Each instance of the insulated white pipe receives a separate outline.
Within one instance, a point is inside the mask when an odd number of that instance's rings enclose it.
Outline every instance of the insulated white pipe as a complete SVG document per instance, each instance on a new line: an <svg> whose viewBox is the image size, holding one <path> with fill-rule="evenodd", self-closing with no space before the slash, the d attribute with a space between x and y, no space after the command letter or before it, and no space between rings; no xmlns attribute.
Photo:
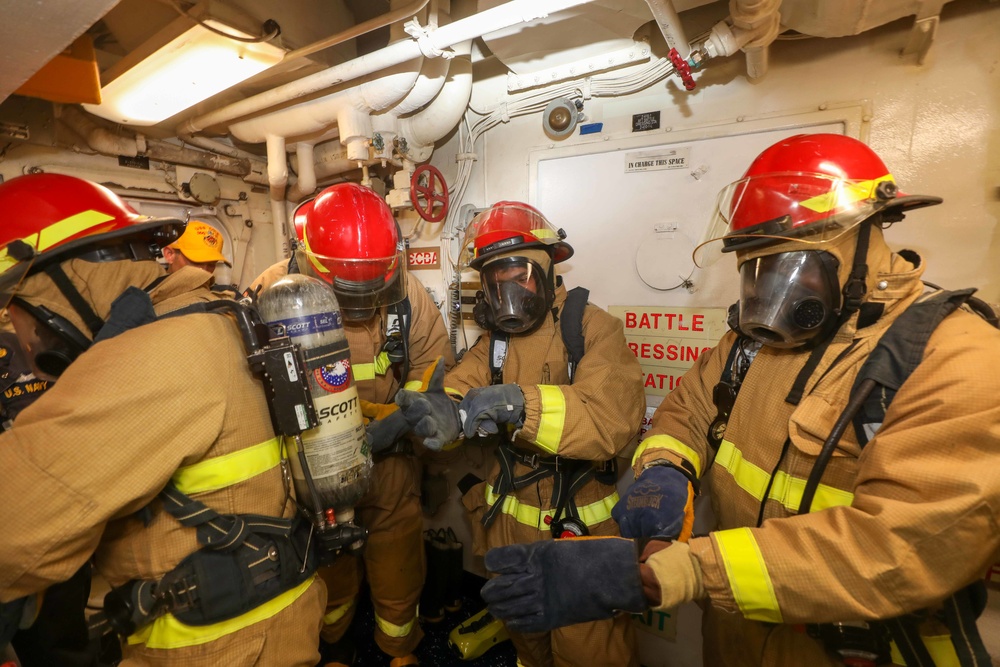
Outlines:
<svg viewBox="0 0 1000 667"><path fill-rule="evenodd" d="M425 58L416 81L410 92L397 104L388 111L393 117L399 117L414 112L428 104L441 90L444 85L448 75L450 61L442 58Z"/></svg>
<svg viewBox="0 0 1000 667"><path fill-rule="evenodd" d="M683 59L687 58L691 50L677 11L674 7L672 0L645 0L668 46L674 48Z"/></svg>
<svg viewBox="0 0 1000 667"><path fill-rule="evenodd" d="M407 159L417 163L426 161L432 153L435 143L453 129L461 120L471 99L472 85L471 40L456 46L455 50L460 54L451 61L448 79L441 91L429 105L411 117L400 119L400 135L407 140Z"/></svg>
<svg viewBox="0 0 1000 667"><path fill-rule="evenodd" d="M441 57L445 50L457 44L501 29L547 16L551 13L585 4L592 0L513 0L506 3L433 30L426 30L413 40L398 42L380 50L330 68L184 122L177 130L177 134L190 134L296 99L413 59L423 54L432 57Z"/></svg>
<svg viewBox="0 0 1000 667"><path fill-rule="evenodd" d="M272 222L274 233L274 246L276 254L276 262L288 257L287 212L285 206L285 190L287 183L288 175L285 151L285 137L270 134L267 138L268 177L270 189L269 193L272 213Z"/></svg>
<svg viewBox="0 0 1000 667"><path fill-rule="evenodd" d="M366 139L371 135L369 122L357 120L351 125L351 116L358 113L366 114L385 109L400 101L412 88L418 78L419 64L414 62L408 67L398 67L378 78L316 99L307 101L264 115L234 123L228 129L237 138L250 143L260 143L270 134L278 132L287 137L297 137L313 134L327 129L336 122L339 126L346 121L353 130L359 123L363 126L355 132L341 129L340 135L345 145L350 145L351 139L359 137ZM357 159L367 159L367 151L359 153Z"/></svg>
<svg viewBox="0 0 1000 667"><path fill-rule="evenodd" d="M730 0L730 11L735 29L749 32L751 36L744 41L743 51L746 55L747 75L750 80L758 79L766 74L769 60L768 49L780 31L780 8L781 0Z"/></svg>
<svg viewBox="0 0 1000 667"><path fill-rule="evenodd" d="M346 150L338 140L319 145L316 154L316 164L315 168L318 180L323 180L331 176L358 168L358 162L347 159Z"/></svg>
<svg viewBox="0 0 1000 667"><path fill-rule="evenodd" d="M298 202L313 193L317 186L317 180L315 168L314 143L308 142L298 142L295 146L297 161L297 180L288 190L286 197L289 201Z"/></svg>

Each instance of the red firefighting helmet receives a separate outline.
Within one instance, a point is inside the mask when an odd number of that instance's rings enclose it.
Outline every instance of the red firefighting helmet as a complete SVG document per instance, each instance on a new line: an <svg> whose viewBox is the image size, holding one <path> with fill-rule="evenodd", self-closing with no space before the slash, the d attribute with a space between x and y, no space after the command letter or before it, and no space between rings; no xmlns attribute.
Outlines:
<svg viewBox="0 0 1000 667"><path fill-rule="evenodd" d="M66 175L43 173L18 177L0 185L0 207L5 222L0 229L0 307L7 304L23 277L48 265L77 257L97 262L124 259L154 259L162 247L176 240L184 230L185 223L178 219L153 219L141 216L106 187L86 180Z"/></svg>
<svg viewBox="0 0 1000 667"><path fill-rule="evenodd" d="M292 216L295 237L295 241L299 244L304 243L305 226L307 217L313 206L315 198L311 198L297 205Z"/></svg>
<svg viewBox="0 0 1000 667"><path fill-rule="evenodd" d="M796 135L780 141L766 149L753 161L742 178L723 189L718 198L714 219L707 233L705 243L722 240L722 253L793 240L806 244L825 244L851 230L877 212L894 212L895 217L884 216L887 221L899 220L906 210L940 203L940 197L906 196L899 192L890 171L875 152L862 142L847 136L832 134ZM696 252L695 261L702 267L707 257L702 244Z"/></svg>
<svg viewBox="0 0 1000 667"><path fill-rule="evenodd" d="M463 244L468 266L478 271L489 257L528 248L542 248L549 252L554 263L565 261L573 255L573 248L564 241L565 232L558 230L535 208L527 204L514 201L501 201L476 216L468 226Z"/></svg>
<svg viewBox="0 0 1000 667"><path fill-rule="evenodd" d="M305 251L316 274L332 285L344 308L361 309L396 303L405 297L405 267L399 230L391 211L385 201L373 190L354 183L340 183L327 188L318 195L306 215L304 234Z"/></svg>

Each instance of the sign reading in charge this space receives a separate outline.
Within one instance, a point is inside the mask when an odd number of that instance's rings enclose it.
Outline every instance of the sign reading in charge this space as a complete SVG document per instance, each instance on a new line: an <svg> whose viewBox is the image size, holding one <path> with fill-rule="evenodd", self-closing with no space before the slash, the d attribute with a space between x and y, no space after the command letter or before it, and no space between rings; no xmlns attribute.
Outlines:
<svg viewBox="0 0 1000 667"><path fill-rule="evenodd" d="M418 248L414 247L408 249L407 256L407 266L409 270L417 270L440 269L440 247L430 247Z"/></svg>
<svg viewBox="0 0 1000 667"><path fill-rule="evenodd" d="M679 385L681 378L700 356L715 345L727 329L726 319L727 308L650 307L610 306L607 311L623 321L625 335L629 349L636 355L643 372L645 394L664 396Z"/></svg>
<svg viewBox="0 0 1000 667"><path fill-rule="evenodd" d="M625 154L625 173L632 173L659 170L684 169L688 166L690 147L682 147L673 149L666 148L648 151L630 152Z"/></svg>

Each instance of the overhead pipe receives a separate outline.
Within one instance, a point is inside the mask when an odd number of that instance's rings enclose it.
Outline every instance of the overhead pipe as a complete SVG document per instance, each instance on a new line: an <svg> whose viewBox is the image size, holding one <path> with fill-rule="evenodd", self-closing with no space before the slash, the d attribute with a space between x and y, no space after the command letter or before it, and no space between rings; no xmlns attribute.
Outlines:
<svg viewBox="0 0 1000 667"><path fill-rule="evenodd" d="M730 18L713 26L709 36L701 46L707 57L730 56L742 48L747 58L747 75L750 80L755 80L764 76L768 70L769 47L780 32L780 8L781 0L730 0Z"/></svg>
<svg viewBox="0 0 1000 667"><path fill-rule="evenodd" d="M472 73L471 50L472 42L470 40L455 46L456 56L451 62L447 81L439 93L426 107L409 117L400 119L400 134L407 142L407 159L417 163L423 162L430 158L434 145L460 122L471 99L473 78Z"/></svg>
<svg viewBox="0 0 1000 667"><path fill-rule="evenodd" d="M399 102L412 89L418 78L419 68L415 63L411 68L398 68L376 79L321 97L278 110L268 114L233 123L228 129L234 136L249 143L258 143L265 140L268 135L280 131L285 137L302 137L326 130L336 122L341 140L348 148L352 159L361 160L369 158L366 142L372 135L369 114L386 109Z"/></svg>
<svg viewBox="0 0 1000 667"><path fill-rule="evenodd" d="M256 155L216 140L207 137L194 135L178 135L178 139L186 143L197 146L218 154L225 155L239 159L260 159Z"/></svg>
<svg viewBox="0 0 1000 667"><path fill-rule="evenodd" d="M295 145L297 180L288 190L286 199L293 202L297 202L312 194L317 186L317 178L315 166L315 159L314 142L297 142Z"/></svg>
<svg viewBox="0 0 1000 667"><path fill-rule="evenodd" d="M249 159L237 158L207 152L188 149L168 142L148 139L139 134L130 135L114 132L99 125L85 112L76 106L57 106L58 117L85 140L91 149L104 155L136 157L141 155L155 160L199 168L214 172L246 178L255 172ZM263 165L257 165L259 173Z"/></svg>
<svg viewBox="0 0 1000 667"><path fill-rule="evenodd" d="M746 55L747 76L751 80L759 79L766 74L769 62L769 47L780 32L780 15L779 11L781 0L730 0L730 11L735 28L745 30L752 33L753 37L745 43L743 50Z"/></svg>
<svg viewBox="0 0 1000 667"><path fill-rule="evenodd" d="M585 4L593 0L513 0L506 3L435 29L424 29L415 24L410 32L415 35L414 39L397 42L381 49L208 113L185 121L177 130L177 134L193 134L208 128L282 104L411 60L419 56L438 57L445 55L445 51L458 43L518 24L545 17L552 13Z"/></svg>
<svg viewBox="0 0 1000 667"><path fill-rule="evenodd" d="M288 245L287 212L285 204L285 190L288 178L287 163L285 157L285 138L277 135L270 135L266 139L270 203L272 214L272 223L274 231L274 244L277 261L287 258L289 249Z"/></svg>
<svg viewBox="0 0 1000 667"><path fill-rule="evenodd" d="M676 49L681 58L685 59L689 56L691 49L678 14L671 0L645 0L669 48Z"/></svg>
<svg viewBox="0 0 1000 667"><path fill-rule="evenodd" d="M321 181L333 176L358 168L358 162L347 159L346 150L338 140L317 145L315 153L315 169L317 180Z"/></svg>
<svg viewBox="0 0 1000 667"><path fill-rule="evenodd" d="M471 98L472 88L471 40L455 46L457 56L451 61L447 79L436 96L420 110L404 118L394 119L403 102L392 108L389 113L372 116L373 130L377 131L383 127L382 123L391 118L397 123L388 130L406 140L406 158L415 163L425 162L431 156L435 143L453 129L461 120ZM318 182L360 167L358 160L349 159L347 150L341 141L337 140L339 128L334 128L312 142L315 146L313 153L314 178ZM286 198L290 201L297 202L309 195L308 182L303 182L304 169L310 169L303 154L296 151L293 162L300 179L290 187ZM348 134L353 131L348 126L342 129Z"/></svg>

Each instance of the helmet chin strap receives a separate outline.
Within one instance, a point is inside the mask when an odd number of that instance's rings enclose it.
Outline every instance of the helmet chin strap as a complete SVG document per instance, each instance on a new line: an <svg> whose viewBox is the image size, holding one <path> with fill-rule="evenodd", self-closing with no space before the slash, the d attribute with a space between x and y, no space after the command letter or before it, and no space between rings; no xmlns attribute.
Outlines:
<svg viewBox="0 0 1000 667"><path fill-rule="evenodd" d="M852 313L860 309L867 291L866 279L868 271L867 260L871 230L876 216L872 216L861 224L859 231L851 273L843 288L844 302L842 321L846 320Z"/></svg>

